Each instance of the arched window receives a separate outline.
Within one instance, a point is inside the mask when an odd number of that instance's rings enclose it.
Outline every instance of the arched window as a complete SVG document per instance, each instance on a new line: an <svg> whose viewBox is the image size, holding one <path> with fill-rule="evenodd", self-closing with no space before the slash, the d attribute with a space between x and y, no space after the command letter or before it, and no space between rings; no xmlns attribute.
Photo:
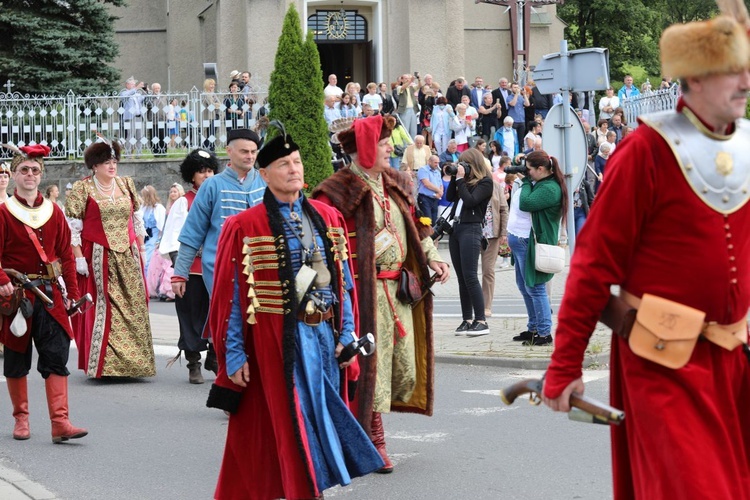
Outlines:
<svg viewBox="0 0 750 500"><path fill-rule="evenodd" d="M341 9L339 10L319 10L314 14L308 17L308 30L312 31L316 42L334 43L335 42L368 42L367 27L367 22L365 18L358 14L356 10L348 11Z"/></svg>

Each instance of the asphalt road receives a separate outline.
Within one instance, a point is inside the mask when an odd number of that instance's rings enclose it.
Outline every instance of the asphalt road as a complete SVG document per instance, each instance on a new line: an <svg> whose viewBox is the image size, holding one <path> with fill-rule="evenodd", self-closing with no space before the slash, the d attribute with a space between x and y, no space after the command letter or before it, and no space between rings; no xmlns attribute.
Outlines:
<svg viewBox="0 0 750 500"><path fill-rule="evenodd" d="M358 479L351 485L326 491L326 498L357 499L611 499L609 436L607 427L567 421L566 416L520 401L510 408L503 405L496 393L500 388L521 378L541 376L541 372L522 372L496 367L438 364L436 378L436 406L433 418L395 413L384 417L388 448L397 469L389 476L373 475ZM90 381L70 363L71 420L77 425L89 428L90 436L64 445L51 445L43 382L35 372L29 382L32 440L21 442L11 439L12 419L7 391L0 389L0 464L19 471L66 500L105 499L211 499L222 456L227 420L221 412L204 408L209 385L195 386L187 385L184 365L165 369L167 358L158 357L158 377L141 381ZM608 381L606 372L587 372L588 394L606 401Z"/></svg>

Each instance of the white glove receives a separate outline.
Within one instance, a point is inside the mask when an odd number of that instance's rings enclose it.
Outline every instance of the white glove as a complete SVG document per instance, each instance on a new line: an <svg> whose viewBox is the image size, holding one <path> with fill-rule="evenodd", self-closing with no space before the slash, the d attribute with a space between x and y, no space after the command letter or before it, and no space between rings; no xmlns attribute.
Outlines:
<svg viewBox="0 0 750 500"><path fill-rule="evenodd" d="M86 260L85 257L82 257L78 258L78 256L75 260L76 264L76 270L78 274L89 277L88 265Z"/></svg>

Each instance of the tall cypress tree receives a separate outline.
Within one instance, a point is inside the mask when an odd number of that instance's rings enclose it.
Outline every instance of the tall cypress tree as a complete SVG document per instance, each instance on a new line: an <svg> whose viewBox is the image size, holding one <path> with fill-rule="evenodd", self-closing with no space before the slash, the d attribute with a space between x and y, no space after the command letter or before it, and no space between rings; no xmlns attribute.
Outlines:
<svg viewBox="0 0 750 500"><path fill-rule="evenodd" d="M0 2L0 83L9 79L14 83L13 91L35 94L63 94L71 90L77 94L98 93L115 89L119 83L119 72L110 65L118 54L118 49L114 39L114 19L108 11L107 4L121 6L125 4L125 0L12 0Z"/></svg>
<svg viewBox="0 0 750 500"><path fill-rule="evenodd" d="M291 4L286 14L275 58L275 67L270 76L269 96L270 118L283 122L287 131L299 146L302 159L305 166L305 181L310 191L333 172L331 161L332 157L330 146L328 142L328 131L323 112L324 97L322 72L318 50L313 38L313 34L309 31L307 40L303 41L300 17L295 5Z"/></svg>

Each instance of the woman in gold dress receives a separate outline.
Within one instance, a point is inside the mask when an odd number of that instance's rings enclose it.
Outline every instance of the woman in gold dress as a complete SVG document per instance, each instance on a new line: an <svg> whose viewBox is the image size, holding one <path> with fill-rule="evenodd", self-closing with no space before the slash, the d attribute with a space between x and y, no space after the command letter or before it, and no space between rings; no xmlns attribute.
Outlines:
<svg viewBox="0 0 750 500"><path fill-rule="evenodd" d="M92 144L84 153L85 164L92 170L92 175L75 183L66 201L66 213L71 226L73 251L79 276L78 285L81 294L90 293L95 305L84 313L73 317L73 327L79 354L79 367L90 377L150 377L156 374L143 267L143 251L145 230L137 212L139 205L134 184L131 178L117 176L117 163L120 157L119 143L106 141Z"/></svg>

